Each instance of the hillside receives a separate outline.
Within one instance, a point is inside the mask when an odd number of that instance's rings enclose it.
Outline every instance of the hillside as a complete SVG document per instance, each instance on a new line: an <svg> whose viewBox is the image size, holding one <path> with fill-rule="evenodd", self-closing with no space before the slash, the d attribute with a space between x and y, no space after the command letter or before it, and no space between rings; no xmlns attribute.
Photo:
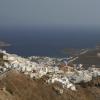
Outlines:
<svg viewBox="0 0 100 100"><path fill-rule="evenodd" d="M49 85L44 83L43 80L44 79L34 80L30 79L27 75L26 77L25 75L15 71L12 71L8 73L6 77L3 78L0 82L0 100L100 100L100 85L99 83L98 87L92 84L92 86L86 85L86 83L83 87L83 85L77 85L77 91L65 90L64 89L64 93L60 95L57 91L55 91L53 87L58 86L55 84Z"/></svg>
<svg viewBox="0 0 100 100"><path fill-rule="evenodd" d="M87 65L95 65L100 66L100 48L98 49L94 49L90 50L86 53L82 55L79 55L79 58L72 63L81 63Z"/></svg>
<svg viewBox="0 0 100 100"><path fill-rule="evenodd" d="M87 69L85 69L81 66L79 67L77 66L75 67L67 65L66 60L65 58L59 58L41 57L33 56L28 58L24 58L14 54L10 54L5 51L0 50L0 100L100 100L100 68L92 67L92 66Z"/></svg>

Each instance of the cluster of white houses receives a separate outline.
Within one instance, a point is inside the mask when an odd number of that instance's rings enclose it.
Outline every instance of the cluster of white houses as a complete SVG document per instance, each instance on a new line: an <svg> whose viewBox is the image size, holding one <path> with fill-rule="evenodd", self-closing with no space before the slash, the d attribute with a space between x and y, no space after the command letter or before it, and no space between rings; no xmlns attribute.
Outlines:
<svg viewBox="0 0 100 100"><path fill-rule="evenodd" d="M33 57L35 56L28 58L23 58L19 56L12 54L10 54L5 51L0 50L0 54L3 54L2 59L4 63L4 64L0 66L0 73L5 73L6 71L14 69L25 74L25 75L29 75L30 77L30 78L34 79L38 79L42 77L47 75L48 77L49 78L45 81L50 84L51 83L60 82L62 84L63 88L67 88L72 90L75 91L76 91L76 89L75 84L77 83L84 82L88 82L92 80L94 76L95 77L96 77L100 76L100 70L99 68L91 67L87 70L79 70L74 67L68 66L67 63L63 64L61 65L63 66L59 66L61 61L63 60L61 59L52 58L46 57ZM80 64L80 69L82 66L82 64Z"/></svg>

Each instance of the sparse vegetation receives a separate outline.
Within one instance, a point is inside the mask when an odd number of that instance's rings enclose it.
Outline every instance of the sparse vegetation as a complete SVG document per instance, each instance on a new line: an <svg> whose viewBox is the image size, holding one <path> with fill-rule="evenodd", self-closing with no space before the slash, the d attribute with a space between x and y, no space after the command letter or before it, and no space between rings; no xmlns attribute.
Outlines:
<svg viewBox="0 0 100 100"><path fill-rule="evenodd" d="M100 87L98 87L92 84L92 83L91 81L92 86L84 84L86 86L84 87L81 85L83 84L77 85L77 90L76 92L69 90L64 90L64 93L60 95L58 95L56 91L55 91L53 87L55 86L53 85L57 86L59 86L55 84L49 85L44 83L41 79L39 80L33 80L26 76L22 74L18 73L14 71L13 71L9 73L8 74L6 78L5 78L1 81L0 82L0 86L5 87L6 87L6 91L10 92L9 93L10 98L15 98L13 99L7 99L10 100L100 100L100 91ZM6 97L6 93L5 95L2 95ZM97 96L99 99L96 99ZM0 99L1 100L6 100L4 99ZM97 78L96 81L94 82L97 82Z"/></svg>

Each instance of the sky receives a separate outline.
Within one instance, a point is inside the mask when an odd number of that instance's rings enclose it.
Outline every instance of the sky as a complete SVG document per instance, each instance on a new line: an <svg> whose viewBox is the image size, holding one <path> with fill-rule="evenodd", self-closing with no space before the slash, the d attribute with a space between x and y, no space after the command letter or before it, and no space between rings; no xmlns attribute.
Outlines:
<svg viewBox="0 0 100 100"><path fill-rule="evenodd" d="M0 27L4 28L9 27L15 27L22 26L20 27L28 26L26 27L39 26L66 26L81 27L79 26L88 27L100 27L100 0L0 0Z"/></svg>

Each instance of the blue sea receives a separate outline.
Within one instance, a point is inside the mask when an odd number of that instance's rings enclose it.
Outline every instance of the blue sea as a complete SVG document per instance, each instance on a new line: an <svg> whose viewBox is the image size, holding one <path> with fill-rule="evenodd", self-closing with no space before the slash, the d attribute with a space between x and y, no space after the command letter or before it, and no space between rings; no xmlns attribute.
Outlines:
<svg viewBox="0 0 100 100"><path fill-rule="evenodd" d="M74 48L78 49L87 48L93 48L97 45L96 44L100 42L100 30L92 29L69 29L61 28L63 29L56 28L48 29L50 28L45 29L47 28L40 29L38 28L28 29L25 28L21 29L0 29L0 40L11 44L11 46L6 48L3 49L5 49L10 53L14 53L19 55L22 56L42 56L59 57L64 57L68 56L62 51L66 48Z"/></svg>

